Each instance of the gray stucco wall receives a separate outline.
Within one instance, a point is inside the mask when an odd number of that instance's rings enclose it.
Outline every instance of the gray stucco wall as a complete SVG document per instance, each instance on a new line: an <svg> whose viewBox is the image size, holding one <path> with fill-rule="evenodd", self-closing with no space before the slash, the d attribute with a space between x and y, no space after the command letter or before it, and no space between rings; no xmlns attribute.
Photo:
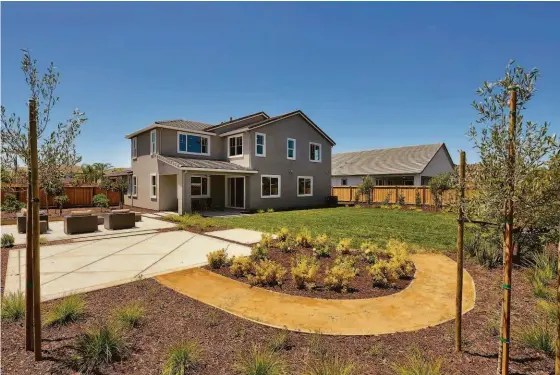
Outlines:
<svg viewBox="0 0 560 375"><path fill-rule="evenodd" d="M325 204L325 199L330 193L331 167L331 156L332 146L323 136L299 116L294 116L248 132L250 156L250 167L260 173L246 177L247 209L265 209L269 208L280 209L320 206ZM261 177L263 175L281 175L280 198L261 198ZM297 176L313 176L313 197L297 197ZM254 142L256 132L266 134L266 157L255 157ZM322 152L321 162L310 162L309 157L309 142L320 143ZM287 159L287 138L296 138L296 160Z"/></svg>
<svg viewBox="0 0 560 375"><path fill-rule="evenodd" d="M225 143L224 139L217 136L209 136L210 146L210 155L203 155L180 153L177 152L177 130L165 129L159 129L161 137L160 148L161 146L160 154L169 156L208 159L219 159L224 160L226 156L225 151ZM189 134L198 135L194 133Z"/></svg>
<svg viewBox="0 0 560 375"><path fill-rule="evenodd" d="M177 210L178 206L177 193L177 174L171 175L159 175L159 193L158 197L159 201L159 210L166 211L173 211Z"/></svg>
<svg viewBox="0 0 560 375"><path fill-rule="evenodd" d="M158 163L156 158L150 155L150 132L145 132L137 135L137 158L132 160L131 164L133 172L133 176L137 176L137 193L136 197L130 196L125 196L125 204L155 210L159 210L158 198L151 198L150 195L150 174L157 173L158 168L157 167ZM160 194L158 190L158 197Z"/></svg>

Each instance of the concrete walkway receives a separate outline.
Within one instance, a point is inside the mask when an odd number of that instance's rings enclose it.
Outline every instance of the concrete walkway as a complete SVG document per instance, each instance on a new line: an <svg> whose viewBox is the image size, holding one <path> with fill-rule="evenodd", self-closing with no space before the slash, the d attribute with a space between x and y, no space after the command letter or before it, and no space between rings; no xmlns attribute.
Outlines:
<svg viewBox="0 0 560 375"><path fill-rule="evenodd" d="M209 237L184 231L158 232L137 234L138 232L126 235L119 231L114 231L121 233L117 238L102 238L68 244L45 246L41 248L41 294L43 300L54 299L70 293L79 293L121 284L142 278L206 264L206 253L224 248L226 248L229 255L250 255L250 248ZM6 292L25 291L25 249L9 251L9 256L5 288Z"/></svg>
<svg viewBox="0 0 560 375"><path fill-rule="evenodd" d="M185 295L243 318L273 327L311 333L317 332L333 335L375 335L418 330L445 322L454 318L455 306L456 263L444 255L436 254L415 254L410 256L416 265L416 277L405 290L393 295L369 299L347 300L332 300L309 298L278 293L245 284L200 268L186 270L155 277L159 282ZM463 305L464 312L468 312L475 306L475 283L465 270Z"/></svg>
<svg viewBox="0 0 560 375"><path fill-rule="evenodd" d="M260 241L263 233L258 231L236 228L238 229L232 229L216 231L209 232L205 233L210 236L220 238L225 240L232 241L245 244L254 244Z"/></svg>

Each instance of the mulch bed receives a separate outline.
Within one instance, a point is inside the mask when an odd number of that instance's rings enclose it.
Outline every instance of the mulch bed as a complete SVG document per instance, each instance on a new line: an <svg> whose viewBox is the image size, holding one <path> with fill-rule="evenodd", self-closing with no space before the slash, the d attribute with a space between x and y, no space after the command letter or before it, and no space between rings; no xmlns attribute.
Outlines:
<svg viewBox="0 0 560 375"><path fill-rule="evenodd" d="M75 338L87 327L109 318L113 309L131 302L139 302L146 310L145 320L141 326L128 334L133 347L131 355L122 362L102 368L101 373L106 375L123 374L148 375L160 374L168 346L184 339L196 339L203 350L202 363L192 374L207 375L229 375L235 373L232 368L238 354L247 351L254 343L265 345L282 331L236 317L179 294L161 285L152 279L148 279L85 294L87 316L80 322L57 328L43 328L43 347L45 360L35 363L32 354L24 351L24 327L22 322L2 324L2 372L10 375L33 374L73 374L64 363L74 354L73 345ZM464 354L455 354L453 345L454 321L415 332L375 336L327 336L289 332L288 347L279 353L288 366L288 374L301 374L306 362L316 357L316 352L324 349L329 357L338 356L355 364L360 375L387 375L394 374L390 367L393 362L402 362L408 350L416 346L423 354L443 359L442 374L451 375L494 374L497 366L498 337L488 329L487 322L499 309L502 295L500 269L488 271L467 261L466 267L477 284L477 297L475 309L464 316L463 322L464 334ZM514 335L512 344L510 374L544 375L554 373L554 361L541 353L521 348ZM512 322L514 331L532 320L536 315L534 307L535 300L521 270L514 270L513 277L515 287L512 302ZM51 301L43 304L43 312L48 311L53 306Z"/></svg>
<svg viewBox="0 0 560 375"><path fill-rule="evenodd" d="M356 255L355 258L358 259L356 266L359 270L358 275L351 281L351 286L347 292L335 291L324 287L323 281L326 275L326 271L333 265L337 253L333 250L330 257L326 258L319 258L320 269L317 275L317 284L315 288L311 289L298 289L290 273L293 261L297 254L309 256L314 256L311 248L297 247L290 253L285 253L274 247L271 247L268 255L270 259L282 265L287 271L281 286L258 286L266 289L282 293L315 298L334 299L357 299L370 298L389 295L399 292L407 287L413 278L413 275L407 278L397 280L394 286L385 288L381 287L374 287L366 267L372 266L367 261ZM209 266L205 266L204 268L230 278L249 284L248 278L244 277L238 278L231 274L227 266L217 269L213 269Z"/></svg>

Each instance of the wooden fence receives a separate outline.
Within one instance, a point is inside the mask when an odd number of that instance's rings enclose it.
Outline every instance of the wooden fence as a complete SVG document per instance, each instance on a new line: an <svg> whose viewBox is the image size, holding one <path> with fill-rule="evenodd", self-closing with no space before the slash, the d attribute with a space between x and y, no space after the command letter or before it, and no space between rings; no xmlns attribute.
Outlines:
<svg viewBox="0 0 560 375"><path fill-rule="evenodd" d="M419 196L421 205L427 205L431 206L435 204L434 198L428 186L375 186L371 193L371 202L377 204L384 203L387 199L389 203L398 203L398 197L402 195L404 198L404 203L408 205L415 205L417 196ZM358 202L363 203L367 203L369 198L365 195L359 196L359 186L335 186L331 188L331 195L337 196L340 203L351 203L356 202L356 196L358 195ZM452 202L456 199L456 192L453 190L449 190L443 193L442 203L446 205ZM466 191L468 197L471 191Z"/></svg>
<svg viewBox="0 0 560 375"><path fill-rule="evenodd" d="M64 207L85 207L92 206L93 196L97 194L105 194L109 200L109 205L114 206L118 205L120 201L120 192L102 190L100 187L94 186L64 186L64 195L68 196L68 202L65 203ZM8 190L2 189L1 194L2 202L6 194L13 194L21 202L27 203L27 189L24 187L19 187ZM42 188L40 191L40 202L41 208L47 208L47 201L45 193ZM48 196L48 207L55 207L54 198L53 196Z"/></svg>

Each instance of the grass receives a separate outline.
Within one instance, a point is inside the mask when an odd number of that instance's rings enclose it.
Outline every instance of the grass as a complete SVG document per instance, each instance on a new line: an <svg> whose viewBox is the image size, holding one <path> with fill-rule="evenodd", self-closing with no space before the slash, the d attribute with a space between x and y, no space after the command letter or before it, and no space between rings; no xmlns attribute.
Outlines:
<svg viewBox="0 0 560 375"><path fill-rule="evenodd" d="M220 223L215 220L216 219L204 217L199 214L195 213L196 214L180 215L172 214L164 216L163 220L175 223L181 228L188 230L194 228L198 230L203 231L209 228L217 226Z"/></svg>
<svg viewBox="0 0 560 375"><path fill-rule="evenodd" d="M13 322L18 321L24 318L25 314L25 298L22 292L11 292L5 293L2 298L1 315L1 319L5 321L9 321Z"/></svg>
<svg viewBox="0 0 560 375"><path fill-rule="evenodd" d="M182 375L195 368L201 359L201 351L198 345L195 341L183 341L174 345L169 349L168 356L163 368L162 375Z"/></svg>
<svg viewBox="0 0 560 375"><path fill-rule="evenodd" d="M47 314L45 318L44 324L48 326L51 325L62 325L77 321L81 317L83 316L85 309L85 303L82 297L78 295L70 295L58 301L54 306Z"/></svg>
<svg viewBox="0 0 560 375"><path fill-rule="evenodd" d="M555 350L555 337L554 333L555 327L544 320L536 321L530 324L524 325L517 333L520 344L525 347L541 351L550 356L554 356Z"/></svg>
<svg viewBox="0 0 560 375"><path fill-rule="evenodd" d="M282 375L286 374L284 363L278 353L268 349L259 348L261 347L254 345L249 351L239 356L234 365L234 368L237 373L241 375Z"/></svg>
<svg viewBox="0 0 560 375"><path fill-rule="evenodd" d="M128 328L135 328L139 326L145 312L144 308L137 303L132 303L116 309L114 313L116 321Z"/></svg>
<svg viewBox="0 0 560 375"><path fill-rule="evenodd" d="M112 326L104 324L98 327L90 328L78 338L75 347L77 354L74 359L76 369L83 374L88 374L97 373L99 369L102 365L113 363L126 357L130 348L125 338L119 330Z"/></svg>
<svg viewBox="0 0 560 375"><path fill-rule="evenodd" d="M308 228L314 236L327 232L331 243L336 243L345 237L352 238L352 248L358 248L363 241L370 240L379 245L385 245L389 239L394 238L419 247L438 250L448 250L456 248L456 218L451 214L393 210L369 209L357 209L348 207L331 208L277 212L264 215L253 215L238 217L219 218L215 219L220 226L252 229L276 234L283 227L288 229L290 233L298 233Z"/></svg>
<svg viewBox="0 0 560 375"><path fill-rule="evenodd" d="M308 375L352 375L356 374L356 370L355 366L351 362L347 362L336 355L333 357L324 357L319 360L313 361L307 364L307 371L303 374Z"/></svg>
<svg viewBox="0 0 560 375"><path fill-rule="evenodd" d="M396 375L443 375L441 369L442 361L439 359L435 359L424 355L422 351L418 348L412 348L401 363L393 363L391 367Z"/></svg>

